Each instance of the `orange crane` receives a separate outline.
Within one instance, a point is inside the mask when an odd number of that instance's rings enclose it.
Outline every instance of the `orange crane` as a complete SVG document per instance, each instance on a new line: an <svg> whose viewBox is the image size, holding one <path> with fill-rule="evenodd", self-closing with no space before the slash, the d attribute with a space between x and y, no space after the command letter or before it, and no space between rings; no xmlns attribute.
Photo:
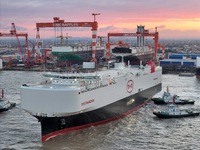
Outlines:
<svg viewBox="0 0 200 150"><path fill-rule="evenodd" d="M154 37L154 52L155 50L154 56L154 60L156 63L156 57L158 46L158 41L159 37L158 35L157 28L156 26L155 31L154 33L149 33L149 31L148 30L144 30L144 33L137 32L135 33L108 33L108 47L106 49L106 59L109 60L110 58L110 46L109 48L110 41L110 37L133 37L133 36L140 37Z"/></svg>
<svg viewBox="0 0 200 150"><path fill-rule="evenodd" d="M15 24L14 23L10 24L12 25L12 29L10 31L11 34L15 35L18 45L19 51L19 53L23 54L22 53L22 48L18 37L20 36L24 36L25 38L25 49L24 53L26 54L27 53L28 43L28 34L26 33L20 33L18 34L16 30Z"/></svg>
<svg viewBox="0 0 200 150"><path fill-rule="evenodd" d="M165 46L158 44L158 48L161 48L162 50L162 61L164 59L165 53Z"/></svg>
<svg viewBox="0 0 200 150"><path fill-rule="evenodd" d="M18 52L21 53L22 53L21 45L19 41L18 37L25 37L25 51L28 47L28 34L26 33L17 33L15 26L14 22L13 24L12 22L12 30L11 28L10 33L4 33L0 32L0 37L16 37L18 46ZM25 52L26 54L26 51Z"/></svg>
<svg viewBox="0 0 200 150"><path fill-rule="evenodd" d="M103 38L106 38L106 36L100 36L96 37L99 38L99 45L102 46L103 46Z"/></svg>
<svg viewBox="0 0 200 150"><path fill-rule="evenodd" d="M26 66L27 64L30 60L30 51L28 49L28 33L18 33L17 31L14 23L10 24L12 25L12 27L10 31L10 33L4 33L0 32L0 37L15 37L17 41L18 47L18 51L16 51L22 55L22 47L21 45L18 37L25 37L25 42L24 49L25 47L24 54L26 54L28 55L27 58ZM25 61L23 57L22 56L23 60L23 63L25 63Z"/></svg>
<svg viewBox="0 0 200 150"><path fill-rule="evenodd" d="M95 61L96 63L96 56L95 58L96 50L96 42L97 34L98 24L96 20L96 15L101 15L99 14L94 13L92 14L94 17L94 22L65 22L64 20L60 20L60 18L58 17L54 17L53 20L54 20L53 22L37 23L36 24L37 31L36 40L36 46L39 47L40 45L40 38L39 29L42 28L51 27L55 28L60 27L60 28L65 27L90 27L92 32L92 60L90 61Z"/></svg>
<svg viewBox="0 0 200 150"><path fill-rule="evenodd" d="M44 52L44 58L43 56L45 63L46 65L47 52L51 52L51 50L49 49L45 49Z"/></svg>

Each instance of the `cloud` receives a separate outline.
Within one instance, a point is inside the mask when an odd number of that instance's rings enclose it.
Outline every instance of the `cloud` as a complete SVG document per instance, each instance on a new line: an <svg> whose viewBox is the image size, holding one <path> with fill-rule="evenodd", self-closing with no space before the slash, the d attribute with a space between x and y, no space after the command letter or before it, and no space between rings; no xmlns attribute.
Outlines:
<svg viewBox="0 0 200 150"><path fill-rule="evenodd" d="M164 2L161 0L148 0L150 1L142 0L138 1L128 0L103 0L99 1L95 0L89 0L85 1L77 0L70 1L62 0L57 1L53 0L44 1L38 0L30 0L32 1L20 0L16 1L10 0L3 0L1 3L2 7L1 8L5 15L11 15L14 11L16 16L20 17L18 16L22 15L31 17L41 17L57 15L66 16L71 18L73 13L73 18L77 14L82 16L86 14L90 14L94 12L99 12L108 15L113 14L110 16L122 16L126 13L126 16L145 16L157 18L160 18L168 16L174 18L182 17L181 13L192 14L189 12L196 12L198 17L199 6L200 2L197 0L190 0L188 3L188 0L178 0L174 1L170 0Z"/></svg>
<svg viewBox="0 0 200 150"><path fill-rule="evenodd" d="M5 26L4 26L0 28L1 29L0 32L6 32L6 33L10 31L11 29L11 27Z"/></svg>
<svg viewBox="0 0 200 150"><path fill-rule="evenodd" d="M18 31L26 31L29 30L25 27L21 26L15 26L18 33Z"/></svg>
<svg viewBox="0 0 200 150"><path fill-rule="evenodd" d="M159 29L165 29L167 27L164 25L155 26Z"/></svg>
<svg viewBox="0 0 200 150"><path fill-rule="evenodd" d="M3 31L7 33L9 33L12 28L12 27L11 23L9 26L4 26L0 28L2 32ZM21 26L16 26L15 24L16 31L19 32L23 31L27 31L29 30L25 27Z"/></svg>
<svg viewBox="0 0 200 150"><path fill-rule="evenodd" d="M159 37L162 38L168 37L169 38L175 38L188 39L192 37L193 38L199 38L200 32L199 30L190 30L182 31L184 30L179 30L165 29L167 30L163 30L159 32Z"/></svg>
<svg viewBox="0 0 200 150"><path fill-rule="evenodd" d="M101 15L96 17L99 24L99 28L98 32L102 34L106 34L106 32L134 32L136 31L129 26L135 26L135 24L142 24L145 22L146 27L150 22L152 26L156 26L160 29L166 29L167 27L164 22L186 22L193 21L197 23L200 21L199 12L200 0L168 0L164 2L161 0L142 0L138 1L132 0L103 0L99 1L95 0L86 0L88 1L76 0L71 1L65 0L61 0L57 1L53 0L33 0L29 1L25 0L0 0L0 31L5 30L10 30L10 26L11 22L13 22L20 27L18 30L31 32L33 33L29 35L35 34L35 23L40 22L53 22L53 17L59 17L67 22L68 21L93 21L92 13L101 13ZM82 32L91 32L86 28L69 28L65 31ZM54 29L44 29L51 31ZM132 25L125 26L130 23ZM163 25L157 25L158 23ZM122 28L122 23L124 25Z"/></svg>
<svg viewBox="0 0 200 150"><path fill-rule="evenodd" d="M101 32L105 32L112 31L118 29L113 25L109 25L111 26L108 26L100 28L99 29L98 31Z"/></svg>

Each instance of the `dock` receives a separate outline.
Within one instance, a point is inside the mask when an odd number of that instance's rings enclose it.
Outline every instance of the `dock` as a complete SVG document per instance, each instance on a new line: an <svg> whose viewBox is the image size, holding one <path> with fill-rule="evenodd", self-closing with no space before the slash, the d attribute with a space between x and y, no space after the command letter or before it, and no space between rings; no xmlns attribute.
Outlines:
<svg viewBox="0 0 200 150"><path fill-rule="evenodd" d="M192 77L196 75L193 73L179 73L179 76L185 76Z"/></svg>

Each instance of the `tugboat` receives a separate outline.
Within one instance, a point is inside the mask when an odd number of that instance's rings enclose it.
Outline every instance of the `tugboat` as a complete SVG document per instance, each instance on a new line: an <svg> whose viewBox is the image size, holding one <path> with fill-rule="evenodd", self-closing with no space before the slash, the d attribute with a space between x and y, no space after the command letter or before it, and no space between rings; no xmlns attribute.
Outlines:
<svg viewBox="0 0 200 150"><path fill-rule="evenodd" d="M185 109L181 110L175 107L177 106L173 105L169 105L168 110L164 111L153 111L153 114L157 116L159 118L166 118L164 119L169 118L179 118L186 117L199 116L200 113L198 112L193 112L195 111Z"/></svg>
<svg viewBox="0 0 200 150"><path fill-rule="evenodd" d="M16 106L16 103L15 103L5 100L4 95L4 91L2 88L2 98L0 98L0 112L6 111Z"/></svg>
<svg viewBox="0 0 200 150"><path fill-rule="evenodd" d="M182 105L187 104L194 104L195 102L196 101L185 99L180 99L178 95L171 95L167 86L167 92L164 92L162 98L160 97L156 98L152 98L152 101L154 101L154 104L162 105L165 104L170 104L170 103Z"/></svg>

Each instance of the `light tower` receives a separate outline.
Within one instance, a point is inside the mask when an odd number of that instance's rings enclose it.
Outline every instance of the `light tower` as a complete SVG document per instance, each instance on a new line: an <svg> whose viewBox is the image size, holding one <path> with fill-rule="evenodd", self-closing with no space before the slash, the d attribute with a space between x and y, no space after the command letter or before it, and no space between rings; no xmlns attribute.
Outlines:
<svg viewBox="0 0 200 150"><path fill-rule="evenodd" d="M137 36L137 46L140 47L144 46L144 36ZM139 25L141 26L137 26L137 33L139 33L143 34L144 32L144 27L146 26Z"/></svg>

